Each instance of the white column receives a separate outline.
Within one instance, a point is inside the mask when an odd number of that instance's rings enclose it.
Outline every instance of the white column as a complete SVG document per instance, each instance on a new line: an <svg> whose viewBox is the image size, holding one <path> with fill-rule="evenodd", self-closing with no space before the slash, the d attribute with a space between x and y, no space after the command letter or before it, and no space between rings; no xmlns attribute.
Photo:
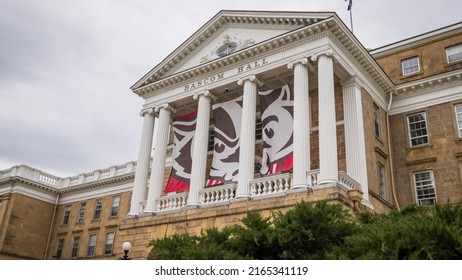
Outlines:
<svg viewBox="0 0 462 280"><path fill-rule="evenodd" d="M289 69L294 69L294 109L293 138L293 159L294 163L293 170L293 184L292 189L308 187L307 172L310 168L311 163L310 152L310 118L309 87L309 74L307 65L308 61L308 58L304 58L299 61L287 64Z"/></svg>
<svg viewBox="0 0 462 280"><path fill-rule="evenodd" d="M196 128L194 136L193 149L193 158L191 174L190 187L188 198L188 205L198 205L200 202L199 194L200 190L204 188L206 179L207 151L209 135L210 105L212 96L209 91L204 91L193 95L195 100L199 99L197 116L196 121Z"/></svg>
<svg viewBox="0 0 462 280"><path fill-rule="evenodd" d="M312 57L313 62L314 61L318 60L318 76L319 124L319 139L320 173L318 179L318 184L333 183L338 182L338 169L336 121L334 82L334 78L332 52L327 51Z"/></svg>
<svg viewBox="0 0 462 280"><path fill-rule="evenodd" d="M137 166L135 172L134 184L132 194L130 210L128 214L132 216L139 215L141 211L140 207L140 203L145 200L145 189L147 185L149 166L151 158L151 153L155 118L153 114L153 109L148 109L150 110L143 111L139 114L144 118L140 145L138 157Z"/></svg>
<svg viewBox="0 0 462 280"><path fill-rule="evenodd" d="M156 139L154 146L153 160L152 162L150 183L145 211L143 212L151 212L151 213L156 211L156 207L155 203L157 198L161 195L164 184L165 163L166 161L167 148L169 133L169 126L171 118L171 112L175 110L167 104L157 107L156 106L155 110L159 115L157 132Z"/></svg>
<svg viewBox="0 0 462 280"><path fill-rule="evenodd" d="M368 189L367 164L366 160L365 139L364 132L363 115L361 95L361 87L357 78L354 77L342 84L343 88L344 117L345 133L346 165L347 174L361 185L364 200L369 202Z"/></svg>
<svg viewBox="0 0 462 280"><path fill-rule="evenodd" d="M257 85L261 85L261 83L253 74L251 76L239 79L238 84L243 86L243 105L240 138L239 165L238 184L236 194L236 198L250 197L250 190L249 185L254 176L255 146L256 107Z"/></svg>

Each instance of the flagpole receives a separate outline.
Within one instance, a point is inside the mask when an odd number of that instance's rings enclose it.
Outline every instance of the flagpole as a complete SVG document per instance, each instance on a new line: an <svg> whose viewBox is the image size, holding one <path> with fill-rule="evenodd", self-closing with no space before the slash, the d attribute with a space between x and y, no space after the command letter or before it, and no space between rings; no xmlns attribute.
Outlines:
<svg viewBox="0 0 462 280"><path fill-rule="evenodd" d="M353 23L352 12L352 8L350 8L350 20L351 32L354 33L353 28Z"/></svg>

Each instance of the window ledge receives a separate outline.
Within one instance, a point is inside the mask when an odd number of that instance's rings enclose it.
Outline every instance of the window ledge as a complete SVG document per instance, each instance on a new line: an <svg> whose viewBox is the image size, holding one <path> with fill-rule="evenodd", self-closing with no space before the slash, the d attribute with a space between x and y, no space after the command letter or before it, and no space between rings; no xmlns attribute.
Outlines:
<svg viewBox="0 0 462 280"><path fill-rule="evenodd" d="M410 145L409 150L419 149L421 148L425 148L427 147L432 148L433 146L433 144L429 143L425 144L423 144L415 146L411 146Z"/></svg>

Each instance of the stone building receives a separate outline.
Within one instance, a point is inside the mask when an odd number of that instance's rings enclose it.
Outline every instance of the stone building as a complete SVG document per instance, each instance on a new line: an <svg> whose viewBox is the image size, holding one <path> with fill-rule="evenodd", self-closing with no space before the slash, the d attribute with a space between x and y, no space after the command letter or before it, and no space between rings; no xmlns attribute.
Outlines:
<svg viewBox="0 0 462 280"><path fill-rule="evenodd" d="M116 259L122 255L122 242L129 241L132 245L130 258L145 259L150 249L146 245L152 239L175 233L196 234L208 227L222 227L236 223L251 209L267 213L275 210L286 211L302 200L309 201L325 200L343 205L353 213L364 211L385 212L411 204L430 206L439 203L457 203L462 197L461 165L462 151L462 22L373 50L366 50L334 12L285 12L221 11L130 88L145 101L141 113L143 123L138 160L66 178L61 178L24 165L0 171L0 259ZM154 124L157 128L157 137L153 143Z"/></svg>

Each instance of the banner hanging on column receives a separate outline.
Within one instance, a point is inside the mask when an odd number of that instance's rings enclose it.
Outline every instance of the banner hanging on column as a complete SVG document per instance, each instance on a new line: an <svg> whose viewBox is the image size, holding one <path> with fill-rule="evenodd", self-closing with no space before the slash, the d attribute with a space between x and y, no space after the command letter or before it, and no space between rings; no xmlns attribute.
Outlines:
<svg viewBox="0 0 462 280"><path fill-rule="evenodd" d="M197 110L193 112L182 116L176 117L173 121L174 142L173 153L173 161L169 179L168 180L164 193L179 192L189 190L192 165L192 152L193 142L196 125Z"/></svg>
<svg viewBox="0 0 462 280"><path fill-rule="evenodd" d="M225 183L234 182L238 182L239 158L239 137L241 126L242 104L242 97L223 103L213 105L214 125L214 145L212 165L207 183L207 186L219 185Z"/></svg>
<svg viewBox="0 0 462 280"><path fill-rule="evenodd" d="M292 170L293 164L293 112L294 98L288 85L281 88L273 90L259 92L260 105L262 125L263 150L261 174L270 174Z"/></svg>

